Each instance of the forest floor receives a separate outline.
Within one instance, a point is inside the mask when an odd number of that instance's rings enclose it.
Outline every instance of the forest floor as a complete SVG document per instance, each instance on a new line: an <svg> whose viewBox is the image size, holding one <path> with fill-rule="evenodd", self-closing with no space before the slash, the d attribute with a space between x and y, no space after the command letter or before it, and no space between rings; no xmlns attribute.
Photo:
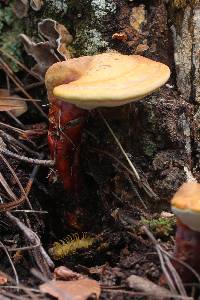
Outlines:
<svg viewBox="0 0 200 300"><path fill-rule="evenodd" d="M85 284L86 295L94 294L98 286L101 291L100 299L194 299L181 294L177 289L175 294L159 287L160 279L164 272L172 277L168 256L172 255L174 246L175 220L166 204L162 208L150 198L148 203L144 203L143 194L137 192L142 188L120 167L124 166L105 150L88 147L85 142L92 138L94 142L88 143L95 145L95 138L87 129L83 140L82 151L82 171L83 181L80 199L76 200L63 189L62 184L56 181L49 157L49 152L47 142L48 120L48 103L46 99L46 92L43 81L35 80L30 72L22 72L17 76L12 71L2 55L0 75L1 80L0 93L0 101L4 101L4 105L0 102L1 113L0 118L0 156L1 160L0 171L1 188L0 193L0 299L53 299L46 294L57 295L57 299L86 299L82 286L71 293L71 289L65 288L66 295L62 296L62 288L54 286L54 292L39 288L42 283L51 281L52 277L58 277L71 283L71 277L78 280L91 278L97 285L93 288L91 281ZM21 101L26 101L29 109L18 118L9 101L17 97L21 97ZM58 268L63 266L71 270L63 269L63 274L58 276ZM32 101L42 108L43 114L30 102ZM139 286L134 285L137 278ZM20 156L15 158L13 153ZM39 165L37 160L43 161ZM126 188L129 181L130 188ZM38 98L43 100L37 102Z"/></svg>

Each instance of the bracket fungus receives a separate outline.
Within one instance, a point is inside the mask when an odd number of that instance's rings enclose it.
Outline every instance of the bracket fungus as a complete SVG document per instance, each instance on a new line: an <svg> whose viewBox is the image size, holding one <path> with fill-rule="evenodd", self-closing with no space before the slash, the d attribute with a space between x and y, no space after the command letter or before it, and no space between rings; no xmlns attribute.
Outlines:
<svg viewBox="0 0 200 300"><path fill-rule="evenodd" d="M177 227L175 243L175 248L174 257L180 261L187 264L191 267L199 274L200 274L200 214L200 183L185 183L181 186L172 199L171 203L172 209L177 218ZM184 283L191 283L194 278L194 274L186 267L175 260L174 265L182 279Z"/></svg>
<svg viewBox="0 0 200 300"><path fill-rule="evenodd" d="M66 189L71 190L77 190L78 186L79 170L79 155L82 131L84 126L84 122L89 110L99 107L110 107L119 106L140 99L156 90L164 84L168 79L170 75L170 70L166 65L137 55L124 55L117 53L103 53L92 56L86 56L72 59L54 64L49 68L46 74L45 79L50 104L49 119L50 123L48 139L51 156L56 160L56 167Z"/></svg>

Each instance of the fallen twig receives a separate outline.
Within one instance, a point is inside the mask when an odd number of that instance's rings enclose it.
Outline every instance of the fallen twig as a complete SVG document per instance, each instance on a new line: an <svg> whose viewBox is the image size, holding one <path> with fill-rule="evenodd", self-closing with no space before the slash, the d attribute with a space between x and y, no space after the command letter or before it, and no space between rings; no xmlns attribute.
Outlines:
<svg viewBox="0 0 200 300"><path fill-rule="evenodd" d="M33 252L34 257L38 267L41 271L43 273L48 277L51 277L51 273L49 267L54 267L54 263L53 262L42 246L39 238L38 235L29 228L18 219L9 212L6 212L6 215L11 221L15 226L19 227L26 239L33 245L25 247L21 247L20 250L31 250L35 249L36 251L37 252ZM18 250L16 248L7 248L8 251Z"/></svg>
<svg viewBox="0 0 200 300"><path fill-rule="evenodd" d="M34 100L24 89L22 84L19 79L15 76L14 75L12 71L9 66L5 63L1 57L0 58L0 63L3 69L8 76L15 84L20 90L27 98L32 100L32 102L34 105L47 120L48 118L47 116L42 109L38 104L38 103L34 101Z"/></svg>
<svg viewBox="0 0 200 300"><path fill-rule="evenodd" d="M34 88L39 87L44 85L44 81L40 81L38 82L26 85L25 87L24 85L24 90L29 90ZM20 92L20 89L18 88L14 88L13 90L13 94L14 93ZM35 101L35 98L34 99Z"/></svg>
<svg viewBox="0 0 200 300"><path fill-rule="evenodd" d="M7 256L13 271L15 278L16 285L19 285L19 278L16 270L11 258L7 249L1 241L0 242L0 246L4 251L6 255Z"/></svg>
<svg viewBox="0 0 200 300"><path fill-rule="evenodd" d="M141 291L146 293L147 295L152 296L153 296L153 299L159 299L159 300L168 298L183 299L192 299L191 297L176 295L177 294L172 294L170 291L165 288L159 286L149 280L145 278L140 277L135 275L132 275L127 279L129 287L132 288L137 291Z"/></svg>
<svg viewBox="0 0 200 300"><path fill-rule="evenodd" d="M39 153L35 151L34 151L22 143L18 140L14 138L14 137L2 130L0 130L0 136L6 140L7 142L12 143L29 153L33 155L39 156Z"/></svg>
<svg viewBox="0 0 200 300"><path fill-rule="evenodd" d="M149 292L136 292L123 289L115 289L108 287L102 287L102 291L107 292L105 293L122 294L126 294L132 296L145 296L149 298L147 298L148 300L151 295ZM165 299L173 299L171 298L178 300L194 300L194 298L190 297L185 297L178 295L173 295L171 292L169 295L165 295ZM157 299L155 298L150 298L153 300ZM161 300L161 298L157 298L159 300ZM152 295L152 297L154 297L154 295Z"/></svg>
<svg viewBox="0 0 200 300"><path fill-rule="evenodd" d="M21 126L19 127L24 128L24 126L22 122L10 111L6 111L6 114L16 122L18 126Z"/></svg>
<svg viewBox="0 0 200 300"><path fill-rule="evenodd" d="M31 208L31 205L27 195L22 185L17 176L15 172L9 163L1 153L0 156L0 157L6 165L10 171L18 185L20 189L23 196L23 197L20 198L24 198L24 201L25 199ZM20 201L21 200L17 200L16 202Z"/></svg>
<svg viewBox="0 0 200 300"><path fill-rule="evenodd" d="M140 181L140 177L136 169L133 164L129 158L127 154L124 150L121 144L111 128L107 121L104 117L100 110L98 110L98 112L104 122L109 130L115 141L119 147L121 151L125 157L137 180Z"/></svg>
<svg viewBox="0 0 200 300"><path fill-rule="evenodd" d="M17 198L10 188L7 182L1 172L0 173L0 182L3 186L7 193L11 198L12 199L15 201L17 200Z"/></svg>
<svg viewBox="0 0 200 300"><path fill-rule="evenodd" d="M163 253L162 248L153 235L148 229L146 226L142 226L142 229L147 235L154 244L160 260L162 269L165 277L170 288L173 294L179 294L179 292L181 296L187 296L184 286L179 275L175 269L172 265L168 258L168 256L166 260L166 255ZM169 268L169 272L168 270Z"/></svg>
<svg viewBox="0 0 200 300"><path fill-rule="evenodd" d="M6 56L13 61L28 73L36 79L40 79L40 77L35 73L29 69L22 63L13 56L11 55L1 48L0 47L0 52L4 55Z"/></svg>
<svg viewBox="0 0 200 300"><path fill-rule="evenodd" d="M54 166L55 162L52 160L43 160L31 158L29 158L25 156L21 155L21 156L8 150L4 148L0 147L0 152L4 154L13 158L15 158L24 162L26 162L32 164L42 165L47 167L51 167Z"/></svg>
<svg viewBox="0 0 200 300"><path fill-rule="evenodd" d="M131 175L135 178L135 175L133 171L127 167L124 163L120 161L117 157L105 150L100 149L96 148L93 148L88 151L94 152L98 152L103 154L113 159L114 160L122 167ZM159 198L158 197L148 185L143 178L140 177L140 181L138 182L139 186L141 186L149 196L150 197L155 199Z"/></svg>

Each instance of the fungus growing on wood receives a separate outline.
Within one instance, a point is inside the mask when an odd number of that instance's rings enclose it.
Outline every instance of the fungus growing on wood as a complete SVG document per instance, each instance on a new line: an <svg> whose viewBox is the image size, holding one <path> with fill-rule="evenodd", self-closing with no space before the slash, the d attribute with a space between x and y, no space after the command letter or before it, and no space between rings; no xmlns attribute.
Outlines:
<svg viewBox="0 0 200 300"><path fill-rule="evenodd" d="M177 218L177 226L174 257L180 261L187 264L191 267L199 274L200 274L200 214L200 183L184 183L179 189L176 193L172 199L171 203L172 209ZM184 283L190 283L194 280L194 275L188 268L181 264L177 261L174 261L174 265L182 279Z"/></svg>
<svg viewBox="0 0 200 300"><path fill-rule="evenodd" d="M156 90L166 82L171 74L169 68L165 65L137 55L124 55L117 53L104 53L98 55L76 58L54 64L48 69L45 79L50 105L49 117L50 123L48 139L51 155L56 160L56 167L66 189L71 190L77 189L78 185L78 174L79 156L81 137L85 119L89 110L99 107L110 107L119 106L140 99Z"/></svg>

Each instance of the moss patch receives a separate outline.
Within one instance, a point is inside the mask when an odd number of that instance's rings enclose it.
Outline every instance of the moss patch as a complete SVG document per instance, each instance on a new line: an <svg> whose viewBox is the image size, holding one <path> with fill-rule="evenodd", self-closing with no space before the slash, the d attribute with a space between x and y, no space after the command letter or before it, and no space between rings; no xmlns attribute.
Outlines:
<svg viewBox="0 0 200 300"><path fill-rule="evenodd" d="M147 225L154 234L157 237L161 237L159 238L166 237L167 237L173 233L175 226L176 222L176 218L174 217L167 218L161 217L160 218L147 220L149 219L142 218L141 223L143 225Z"/></svg>
<svg viewBox="0 0 200 300"><path fill-rule="evenodd" d="M9 5L10 6L4 7L0 3L0 47L7 53L14 56L18 59L21 60L21 49L22 51L21 45L19 41L19 35L22 31L22 21L18 19L17 18L14 14L11 7L12 3L12 0ZM19 68L13 61L9 61L10 66L15 72L19 70Z"/></svg>

